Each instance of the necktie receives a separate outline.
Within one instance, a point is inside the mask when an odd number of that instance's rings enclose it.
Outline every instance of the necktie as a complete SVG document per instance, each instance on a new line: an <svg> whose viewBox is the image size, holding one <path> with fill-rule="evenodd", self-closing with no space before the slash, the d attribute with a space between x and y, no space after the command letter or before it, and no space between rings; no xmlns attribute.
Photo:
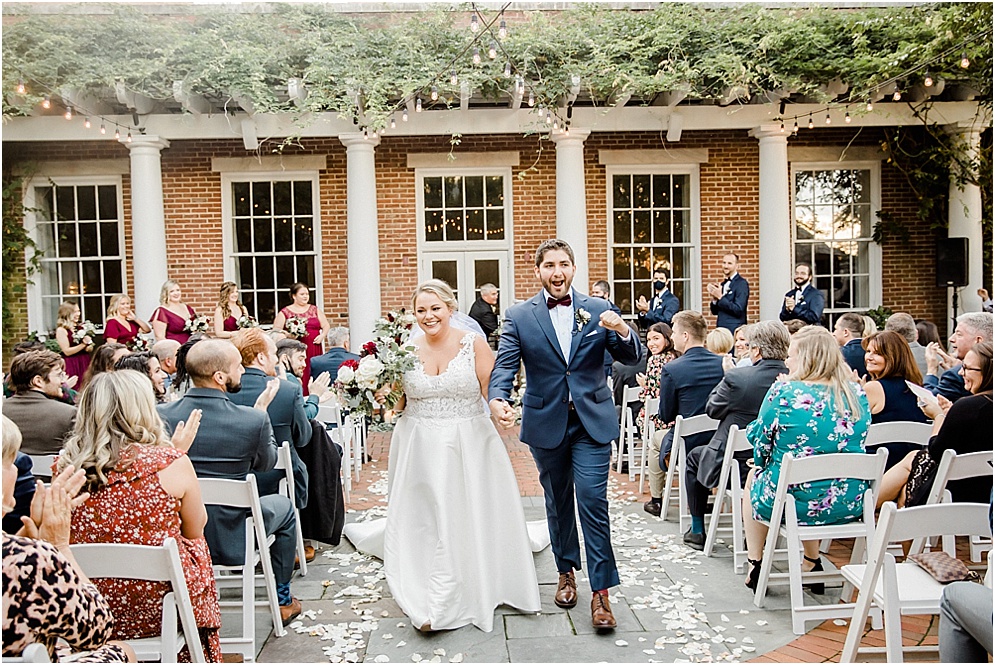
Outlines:
<svg viewBox="0 0 995 665"><path fill-rule="evenodd" d="M568 295L558 300L551 297L547 297L547 305L548 309L552 309L557 306L569 306L573 303L570 295Z"/></svg>

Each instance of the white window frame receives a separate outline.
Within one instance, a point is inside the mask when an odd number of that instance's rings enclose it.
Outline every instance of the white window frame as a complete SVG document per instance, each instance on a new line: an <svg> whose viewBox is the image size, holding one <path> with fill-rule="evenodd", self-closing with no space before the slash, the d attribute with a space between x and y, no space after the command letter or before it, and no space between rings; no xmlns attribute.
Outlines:
<svg viewBox="0 0 995 665"><path fill-rule="evenodd" d="M35 242L39 242L38 228L40 222L34 212L36 206L35 187L82 186L114 185L117 192L116 200L118 227L119 254L112 257L101 256L100 259L120 259L122 275L122 290L127 291L129 261L125 247L123 191L123 179L119 176L47 176L43 174L34 176L25 183L23 203L25 210L24 222L27 233ZM43 333L49 332L44 323L44 310L42 289L39 278L28 278L26 292L29 330L37 330ZM57 260L47 260L40 255L41 263L40 271L44 270L45 263L57 263ZM103 312L100 321L92 321L101 333L104 325ZM30 249L25 254L26 259Z"/></svg>
<svg viewBox="0 0 995 665"><path fill-rule="evenodd" d="M794 266L796 254L797 233L796 212L797 202L795 192L796 173L800 171L820 171L865 170L870 172L870 219L872 234L876 216L881 209L881 163L877 159L863 161L792 162L789 187L791 200L790 220L791 228L791 259ZM869 263L869 304L867 309L873 309L881 306L883 298L883 285L882 250L879 243L870 240L867 242L869 249L868 257ZM839 314L849 311L858 311L866 308L860 306L853 306L849 309L830 308L827 298L826 314Z"/></svg>
<svg viewBox="0 0 995 665"><path fill-rule="evenodd" d="M615 175L690 175L691 196L690 215L691 230L690 253L688 264L691 274L683 279L688 279L689 293L685 293L687 302L681 302L681 308L701 311L702 293L700 183L700 165L695 163L661 166L634 164L613 164L605 167L606 177L605 184L607 257L608 273L607 279L613 287L613 303L615 280L613 250L615 246L614 233L613 181ZM634 315L622 314L628 319L635 320Z"/></svg>
<svg viewBox="0 0 995 665"><path fill-rule="evenodd" d="M235 182L265 181L270 182L311 180L312 188L313 242L315 262L315 284L309 285L315 292L314 304L324 312L321 229L320 184L319 173L313 169L303 171L269 171L225 172L221 174L222 202L222 234L224 258L224 280L239 283L236 279L238 272L235 248L234 207L232 187ZM272 256L276 252L253 252L251 256L262 255ZM267 328L271 326L272 321L259 321L260 325ZM278 299L276 305L276 313L280 308L279 295L281 291L277 284Z"/></svg>

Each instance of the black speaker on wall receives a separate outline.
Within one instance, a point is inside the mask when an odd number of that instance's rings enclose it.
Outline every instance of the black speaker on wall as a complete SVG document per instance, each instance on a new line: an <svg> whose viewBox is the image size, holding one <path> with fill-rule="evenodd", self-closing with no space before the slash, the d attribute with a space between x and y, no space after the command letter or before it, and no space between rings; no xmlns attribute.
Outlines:
<svg viewBox="0 0 995 665"><path fill-rule="evenodd" d="M958 287L968 286L968 238L953 237L955 238L940 238L937 243L936 250L936 286L941 287L951 286Z"/></svg>

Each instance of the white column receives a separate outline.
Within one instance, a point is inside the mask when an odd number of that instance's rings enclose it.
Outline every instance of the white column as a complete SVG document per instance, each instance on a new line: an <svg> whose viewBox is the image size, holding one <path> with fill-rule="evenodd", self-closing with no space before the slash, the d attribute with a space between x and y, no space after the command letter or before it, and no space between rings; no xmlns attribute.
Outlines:
<svg viewBox="0 0 995 665"><path fill-rule="evenodd" d="M959 291L958 313L981 311L981 302L976 290L983 286L982 248L983 240L981 219L982 215L982 202L980 189L976 184L968 183L959 186L954 175L951 179L949 188L948 237L968 237L968 285ZM950 130L959 138L963 145L962 164L976 164L980 142L980 128L972 124L964 123L951 126ZM953 316L952 300L948 294L948 322ZM976 179L977 174L972 172L969 176ZM961 167L957 164L953 164L954 170Z"/></svg>
<svg viewBox="0 0 995 665"><path fill-rule="evenodd" d="M156 136L136 135L129 144L124 138L120 142L130 150L131 199L133 252L132 270L134 285L133 303L136 315L146 320L158 305L161 286L169 277L168 270L160 150L169 147L169 141Z"/></svg>
<svg viewBox="0 0 995 665"><path fill-rule="evenodd" d="M353 350L358 350L362 344L372 338L375 321L381 314L378 220L374 149L379 143L379 137L374 135L367 138L363 133L340 134L339 139L347 149L347 261L349 324Z"/></svg>
<svg viewBox="0 0 995 665"><path fill-rule="evenodd" d="M783 302L783 295L792 285L793 257L791 240L790 203L789 193L790 189L787 152L787 132L782 132L780 124L768 124L752 129L750 134L759 140L759 287L756 291L760 306L760 318L764 320L777 319Z"/></svg>
<svg viewBox="0 0 995 665"><path fill-rule="evenodd" d="M569 133L557 132L551 134L551 138L556 145L556 236L570 244L575 254L577 268L572 285L581 292L587 293L589 289L587 227L585 172L584 165L584 141L590 134L590 130L571 129Z"/></svg>

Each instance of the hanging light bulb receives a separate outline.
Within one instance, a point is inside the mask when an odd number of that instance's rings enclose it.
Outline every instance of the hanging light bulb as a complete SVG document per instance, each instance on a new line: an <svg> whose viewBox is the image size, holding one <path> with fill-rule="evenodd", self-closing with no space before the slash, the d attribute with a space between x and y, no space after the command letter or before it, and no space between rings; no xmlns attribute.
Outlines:
<svg viewBox="0 0 995 665"><path fill-rule="evenodd" d="M934 81L932 77L929 73L927 73L923 81L923 85L926 87L932 87L934 83Z"/></svg>
<svg viewBox="0 0 995 665"><path fill-rule="evenodd" d="M408 120L408 113L406 108L402 112L402 122L407 122Z"/></svg>
<svg viewBox="0 0 995 665"><path fill-rule="evenodd" d="M474 64L479 65L481 62L481 58L479 48L475 47L473 51L472 60Z"/></svg>
<svg viewBox="0 0 995 665"><path fill-rule="evenodd" d="M868 112L873 111L873 103L872 101L869 97L866 104L866 109Z"/></svg>
<svg viewBox="0 0 995 665"><path fill-rule="evenodd" d="M893 94L892 99L896 102L900 101L902 97L902 93L900 88L896 87L896 89Z"/></svg>
<svg viewBox="0 0 995 665"><path fill-rule="evenodd" d="M396 119L393 117L391 117L390 123L390 127L391 129L395 129L396 127Z"/></svg>
<svg viewBox="0 0 995 665"><path fill-rule="evenodd" d="M431 93L430 94L432 101L437 101L439 97L439 94L437 86L433 85L431 89Z"/></svg>
<svg viewBox="0 0 995 665"><path fill-rule="evenodd" d="M470 29L472 33L477 33L479 30L479 25L478 18L476 12L473 12L471 16L470 25Z"/></svg>
<svg viewBox="0 0 995 665"><path fill-rule="evenodd" d="M547 108L545 118L547 124L551 124L553 121L553 117L550 111Z"/></svg>
<svg viewBox="0 0 995 665"><path fill-rule="evenodd" d="M504 18L501 18L499 25L498 35L501 40L506 38L508 33L507 28L506 22Z"/></svg>
<svg viewBox="0 0 995 665"><path fill-rule="evenodd" d="M118 127L116 127L114 136L116 140L120 140L121 135Z"/></svg>
<svg viewBox="0 0 995 665"><path fill-rule="evenodd" d="M797 120L794 123L793 129L793 133L797 134L799 130L799 126Z"/></svg>
<svg viewBox="0 0 995 665"><path fill-rule="evenodd" d="M961 68L966 69L970 67L970 61L965 51L961 56L960 63L959 63Z"/></svg>
<svg viewBox="0 0 995 665"><path fill-rule="evenodd" d="M569 126L568 124L564 124L563 131L564 135L569 135Z"/></svg>
<svg viewBox="0 0 995 665"><path fill-rule="evenodd" d="M504 77L506 78L510 78L512 74L512 70L511 63L507 61L504 70Z"/></svg>
<svg viewBox="0 0 995 665"><path fill-rule="evenodd" d="M41 104L44 109L48 109L51 107L51 103L50 99L48 95L45 95Z"/></svg>
<svg viewBox="0 0 995 665"><path fill-rule="evenodd" d="M785 125L783 121L780 123L780 127L779 129L780 133L784 133L785 131Z"/></svg>
<svg viewBox="0 0 995 665"><path fill-rule="evenodd" d="M17 93L22 95L26 93L26 88L25 84L23 80L20 80L17 87Z"/></svg>
<svg viewBox="0 0 995 665"><path fill-rule="evenodd" d="M71 120L73 116L73 111L71 106L67 106L64 116L66 120Z"/></svg>
<svg viewBox="0 0 995 665"><path fill-rule="evenodd" d="M381 127L377 132L378 135L383 136L385 133L386 129L385 127Z"/></svg>
<svg viewBox="0 0 995 665"><path fill-rule="evenodd" d="M488 57L492 60L496 58L497 54L497 43L492 41L488 49Z"/></svg>
<svg viewBox="0 0 995 665"><path fill-rule="evenodd" d="M844 120L847 124L851 123L852 119L848 111L847 111L845 115Z"/></svg>
<svg viewBox="0 0 995 665"><path fill-rule="evenodd" d="M812 115L810 114L809 120L808 123L808 127L809 129L813 129L814 127L814 123Z"/></svg>
<svg viewBox="0 0 995 665"><path fill-rule="evenodd" d="M131 143L133 139L132 138L132 134L130 130L129 131L127 135L126 140L127 143Z"/></svg>
<svg viewBox="0 0 995 665"><path fill-rule="evenodd" d="M552 128L555 132L558 129L559 125L558 126L558 121L555 119L554 119Z"/></svg>
<svg viewBox="0 0 995 665"><path fill-rule="evenodd" d="M103 121L101 123L100 130L99 130L102 135L105 135L106 133L106 127Z"/></svg>
<svg viewBox="0 0 995 665"><path fill-rule="evenodd" d="M826 118L824 123L828 125L831 124L831 118L829 113L827 112Z"/></svg>
<svg viewBox="0 0 995 665"><path fill-rule="evenodd" d="M416 98L416 102L415 109L417 113L423 112L422 111L422 100L420 96Z"/></svg>
<svg viewBox="0 0 995 665"><path fill-rule="evenodd" d="M87 129L91 128L91 121L89 117L85 117L84 122L84 127Z"/></svg>
<svg viewBox="0 0 995 665"><path fill-rule="evenodd" d="M364 128L363 132L363 136L364 140L369 140L369 133L368 128Z"/></svg>
<svg viewBox="0 0 995 665"><path fill-rule="evenodd" d="M457 73L455 69L451 69L450 82L453 87L454 86L458 85L458 78Z"/></svg>
<svg viewBox="0 0 995 665"><path fill-rule="evenodd" d="M535 99L533 91L529 91L528 106L530 107L534 107L535 105Z"/></svg>

